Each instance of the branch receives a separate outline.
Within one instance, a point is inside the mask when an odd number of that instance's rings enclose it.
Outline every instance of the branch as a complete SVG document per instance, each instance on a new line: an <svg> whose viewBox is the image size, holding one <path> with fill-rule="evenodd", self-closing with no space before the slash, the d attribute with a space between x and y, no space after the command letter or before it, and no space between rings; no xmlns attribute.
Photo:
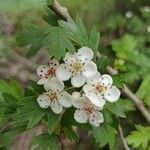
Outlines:
<svg viewBox="0 0 150 150"><path fill-rule="evenodd" d="M71 18L68 12L68 9L65 7L61 6L57 0L54 0L53 4L50 6L49 7L54 13L55 11L55 15L56 14L61 18L64 20L66 20L70 18Z"/></svg>
<svg viewBox="0 0 150 150"><path fill-rule="evenodd" d="M122 142L125 150L130 150L129 146L128 146L123 134L123 131L121 126L119 122L118 127L119 135Z"/></svg>
<svg viewBox="0 0 150 150"><path fill-rule="evenodd" d="M130 90L125 84L124 87L122 90L125 95L132 101L141 112L144 117L147 121L148 122L150 123L150 113L143 104L143 102L131 91ZM53 11L60 16L65 20L69 19L70 18L71 18L67 10L67 8L61 6L57 1L58 0L54 0L54 2L51 7L52 12ZM118 71L114 69L110 66L107 67L107 72L112 75L117 74L118 72ZM100 57L100 53L98 53L98 57Z"/></svg>

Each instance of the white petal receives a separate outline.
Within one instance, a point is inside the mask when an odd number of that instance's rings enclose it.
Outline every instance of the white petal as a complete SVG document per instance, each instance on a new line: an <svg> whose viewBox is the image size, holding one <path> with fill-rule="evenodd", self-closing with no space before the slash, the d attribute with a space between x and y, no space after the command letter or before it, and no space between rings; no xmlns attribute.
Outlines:
<svg viewBox="0 0 150 150"><path fill-rule="evenodd" d="M87 98L88 97L92 104L93 104L98 107L102 108L105 104L105 100L103 98L100 94L97 94L93 92L88 92L90 93L86 93Z"/></svg>
<svg viewBox="0 0 150 150"><path fill-rule="evenodd" d="M104 121L104 118L102 113L97 111L96 111L91 114L90 115L89 120L90 124L96 127L98 127L100 124L101 123Z"/></svg>
<svg viewBox="0 0 150 150"><path fill-rule="evenodd" d="M48 72L49 67L46 66L46 65L42 65L38 67L36 71L37 71L37 75L40 77L45 77L45 76Z"/></svg>
<svg viewBox="0 0 150 150"><path fill-rule="evenodd" d="M80 97L81 96L80 92L76 92L76 91L72 93L72 98L76 99Z"/></svg>
<svg viewBox="0 0 150 150"><path fill-rule="evenodd" d="M64 58L64 62L68 64L72 64L73 63L77 60L77 56L78 55L67 52Z"/></svg>
<svg viewBox="0 0 150 150"><path fill-rule="evenodd" d="M70 94L65 91L61 93L59 99L58 99L60 104L65 107L67 108L72 106L72 102L71 98L72 98Z"/></svg>
<svg viewBox="0 0 150 150"><path fill-rule="evenodd" d="M101 81L101 77L99 76L101 76L99 72L96 72L94 75L88 78L87 79L87 83L93 85L94 85L100 82Z"/></svg>
<svg viewBox="0 0 150 150"><path fill-rule="evenodd" d="M94 92L94 87L92 85L86 84L83 86L83 90L85 93Z"/></svg>
<svg viewBox="0 0 150 150"><path fill-rule="evenodd" d="M97 73L97 67L95 63L91 61L87 63L86 63L84 67L83 75L87 78L91 77L92 76Z"/></svg>
<svg viewBox="0 0 150 150"><path fill-rule="evenodd" d="M74 118L77 122L82 123L87 123L88 118L86 112L83 110L77 109L79 110L76 110L74 114Z"/></svg>
<svg viewBox="0 0 150 150"><path fill-rule="evenodd" d="M40 95L37 99L37 101L41 108L48 108L50 105L50 101L48 96L44 95Z"/></svg>
<svg viewBox="0 0 150 150"><path fill-rule="evenodd" d="M59 64L58 60L54 59L51 59L48 63L48 64L50 68L54 68L54 69L58 67L59 65Z"/></svg>
<svg viewBox="0 0 150 150"><path fill-rule="evenodd" d="M46 91L50 90L54 91L59 92L63 91L64 87L64 83L57 78L55 77L53 78L48 82L47 81L44 85L44 87Z"/></svg>
<svg viewBox="0 0 150 150"><path fill-rule="evenodd" d="M119 89L117 87L113 86L111 88L105 91L104 96L105 99L110 102L114 102L118 100L120 96L120 94L121 94Z"/></svg>
<svg viewBox="0 0 150 150"><path fill-rule="evenodd" d="M78 75L74 75L71 79L71 82L72 86L76 87L80 87L83 86L86 81L85 77L83 75L77 74Z"/></svg>
<svg viewBox="0 0 150 150"><path fill-rule="evenodd" d="M50 80L46 78L42 78L36 83L40 85L44 84Z"/></svg>
<svg viewBox="0 0 150 150"><path fill-rule="evenodd" d="M112 76L110 76L106 74L105 74L101 76L101 83L106 86L110 87L112 85L113 81L111 77Z"/></svg>
<svg viewBox="0 0 150 150"><path fill-rule="evenodd" d="M59 104L58 101L54 101L52 102L51 103L51 109L52 109L54 113L58 114L62 112L63 108L62 105Z"/></svg>
<svg viewBox="0 0 150 150"><path fill-rule="evenodd" d="M78 50L77 55L80 59L85 60L92 60L93 58L93 51L88 47L82 46L84 47L82 47Z"/></svg>
<svg viewBox="0 0 150 150"><path fill-rule="evenodd" d="M85 100L81 97L74 99L72 101L73 106L76 108L82 108L85 102Z"/></svg>
<svg viewBox="0 0 150 150"><path fill-rule="evenodd" d="M70 66L66 64L61 64L57 69L56 71L56 75L60 80L65 81L69 80L72 75L72 72L70 72L69 67Z"/></svg>

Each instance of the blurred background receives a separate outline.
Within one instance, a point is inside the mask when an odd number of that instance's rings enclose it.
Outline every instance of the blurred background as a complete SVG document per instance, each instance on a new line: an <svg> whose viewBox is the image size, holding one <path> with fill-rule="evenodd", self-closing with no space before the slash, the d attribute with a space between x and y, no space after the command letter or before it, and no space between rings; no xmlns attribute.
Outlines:
<svg viewBox="0 0 150 150"><path fill-rule="evenodd" d="M150 110L150 4L149 0L75 0L58 0L61 4L67 7L72 17L75 18L77 14L81 17L88 31L95 25L100 33L100 44L99 49L102 55L106 56L103 61L115 68L125 75L126 83L137 96L142 99L146 107ZM48 25L43 19L43 15L45 14L45 4L44 0L0 0L0 79L16 78L21 83L23 87L26 86L29 80L36 80L37 76L36 75L35 69L38 65L46 62L48 58L46 50L42 49L32 58L27 58L26 55L27 47L22 48L18 47L15 39L17 35L27 27L32 25L41 26ZM126 136L130 130L134 129L134 124L139 124L146 125L145 121L139 111L136 110L133 104L129 101L125 101L125 110L128 117L123 123ZM86 133L81 133L81 141L76 145L75 149L98 149L93 145L93 141L86 136ZM119 150L123 149L119 141L115 148ZM105 72L105 69L100 71Z"/></svg>

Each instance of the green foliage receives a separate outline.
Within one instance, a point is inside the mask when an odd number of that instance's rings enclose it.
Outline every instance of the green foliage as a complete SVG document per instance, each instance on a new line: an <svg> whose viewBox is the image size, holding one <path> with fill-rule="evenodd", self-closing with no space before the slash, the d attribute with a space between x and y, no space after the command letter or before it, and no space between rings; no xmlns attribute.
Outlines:
<svg viewBox="0 0 150 150"><path fill-rule="evenodd" d="M140 44L141 46L140 39L137 38L131 35L124 35L121 39L117 40L112 43L112 47L116 54L119 59L125 60L125 63L122 65L126 65L126 68L122 67L124 71L126 71L128 72L126 76L128 81L133 81L133 79L138 78L142 75L142 77L144 77L148 75L150 70L150 64L148 63L149 59L147 56L142 53L139 52L139 49L141 49Z"/></svg>
<svg viewBox="0 0 150 150"><path fill-rule="evenodd" d="M19 124L24 124L24 122L27 126L27 129L31 128L38 124L41 120L45 114L46 113L43 109L42 110L39 106L36 101L37 97L35 96L27 96L29 97L25 97L20 100L18 104L22 106L20 108L19 106L15 115L14 115L16 123Z"/></svg>
<svg viewBox="0 0 150 150"><path fill-rule="evenodd" d="M22 125L21 127L17 126L18 127L15 127L10 130L3 133L0 133L0 148L5 147L3 146L7 146L12 143L15 137L20 133L24 131L24 127Z"/></svg>
<svg viewBox="0 0 150 150"><path fill-rule="evenodd" d="M59 146L58 142L59 144L58 138L54 135L50 135L47 133L43 134L37 136L33 138L32 142L31 142L33 146L33 150L59 150Z"/></svg>
<svg viewBox="0 0 150 150"><path fill-rule="evenodd" d="M137 96L145 102L145 103L149 108L150 110L150 91L149 93L150 89L150 76L146 76L148 77L145 77L140 86L137 92L136 93Z"/></svg>
<svg viewBox="0 0 150 150"><path fill-rule="evenodd" d="M109 145L109 148L112 149L113 149L115 141L115 134L116 132L114 128L108 124L102 123L104 124L100 125L100 127L94 128L93 131L93 135L95 139L95 140L99 145L101 147L105 146L108 142Z"/></svg>
<svg viewBox="0 0 150 150"><path fill-rule="evenodd" d="M117 102L113 103L107 103L105 107L105 109L109 111L119 117L126 118L126 116L124 112L125 110L124 109L124 105L123 101L119 100Z"/></svg>
<svg viewBox="0 0 150 150"><path fill-rule="evenodd" d="M48 133L51 134L52 134L56 127L58 127L60 119L60 116L55 114L51 111L47 113L48 121L47 120Z"/></svg>
<svg viewBox="0 0 150 150"><path fill-rule="evenodd" d="M42 41L45 35L42 33L44 32L43 29L40 29L34 26L32 26L25 31L19 34L16 38L16 39L18 43L18 45L23 47L27 45L30 45L30 47L27 52L27 56L30 57L36 54L42 46Z"/></svg>
<svg viewBox="0 0 150 150"><path fill-rule="evenodd" d="M95 27L94 26L91 32L90 37L91 38L89 38L83 23L81 19L77 15L75 23L72 19L68 19L67 23L66 21L61 21L63 20L59 21L59 23L60 27L64 28L67 34L69 35L70 39L80 46L88 46L92 49L95 54L96 54L96 53L98 49L99 42L100 36Z"/></svg>
<svg viewBox="0 0 150 150"><path fill-rule="evenodd" d="M124 85L126 81L125 82L126 78L125 80L125 75L123 74L117 74L112 76L113 80L113 84L118 87L120 88L124 86L122 85Z"/></svg>
<svg viewBox="0 0 150 150"><path fill-rule="evenodd" d="M14 80L10 80L7 82L3 81L5 80L0 80L0 92L5 93L11 94L13 96L17 98L21 98L23 95L23 91L19 84Z"/></svg>
<svg viewBox="0 0 150 150"><path fill-rule="evenodd" d="M60 59L60 58L65 56L66 50L71 51L69 52L74 52L75 50L74 46L73 45L68 38L69 38L65 31L61 28L57 27L48 27L50 28L46 31L47 33L47 34L43 41L43 45L47 47L50 55L55 57L56 59Z"/></svg>
<svg viewBox="0 0 150 150"><path fill-rule="evenodd" d="M134 148L138 148L144 150L148 149L150 148L149 144L150 140L150 133L149 135L150 131L150 127L145 127L140 125L136 125L136 129L138 130L134 131L133 131L129 134L131 135L128 135L126 139L127 139L128 144L131 144Z"/></svg>
<svg viewBox="0 0 150 150"><path fill-rule="evenodd" d="M47 7L46 6L46 10L44 11L46 11L44 15L43 14L43 19L49 24L53 26L58 26L58 23L59 17Z"/></svg>
<svg viewBox="0 0 150 150"><path fill-rule="evenodd" d="M72 127L65 127L62 129L68 139L72 141L77 141L78 139L78 137L76 133Z"/></svg>
<svg viewBox="0 0 150 150"><path fill-rule="evenodd" d="M32 8L36 9L34 8L39 9L41 9L43 4L43 0L37 0L39 1L34 0L30 0L20 1L12 0L6 1L0 0L0 5L1 3L0 8L1 11L9 12L11 11L12 12L20 12L31 9L31 8L34 9Z"/></svg>
<svg viewBox="0 0 150 150"><path fill-rule="evenodd" d="M102 72L104 72L109 63L108 57L106 56L101 56L97 61L96 63L99 71Z"/></svg>

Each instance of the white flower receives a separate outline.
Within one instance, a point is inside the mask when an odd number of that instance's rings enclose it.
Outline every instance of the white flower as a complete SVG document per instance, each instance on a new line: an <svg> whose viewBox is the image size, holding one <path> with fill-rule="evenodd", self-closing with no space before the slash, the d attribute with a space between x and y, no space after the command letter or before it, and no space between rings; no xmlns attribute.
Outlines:
<svg viewBox="0 0 150 150"><path fill-rule="evenodd" d="M37 82L37 83L41 85L47 83L51 78L56 76L56 70L59 65L59 62L55 59L53 59L49 61L48 65L42 65L38 67L36 71L37 71L38 76L42 78Z"/></svg>
<svg viewBox="0 0 150 150"><path fill-rule="evenodd" d="M133 12L131 11L127 11L125 15L128 19L129 18L133 17Z"/></svg>
<svg viewBox="0 0 150 150"><path fill-rule="evenodd" d="M147 32L149 32L150 34L150 26L147 27Z"/></svg>
<svg viewBox="0 0 150 150"><path fill-rule="evenodd" d="M64 86L63 82L59 80L56 78L52 78L49 82L49 84L45 84L44 87L47 92L46 92L38 97L37 100L37 101L41 108L48 108L50 106L53 111L57 114L61 113L63 109L63 107L67 107L65 108L71 107L72 104L71 99L71 95L65 91L64 90Z"/></svg>
<svg viewBox="0 0 150 150"><path fill-rule="evenodd" d="M118 88L116 86L112 86L113 81L111 77L112 76L110 76L106 74L105 74L101 76L100 75L98 72L97 74L95 74L92 78L91 76L88 80L87 78L87 84L84 85L83 90L88 98L90 99L92 103L98 107L103 107L105 103L105 99L106 100L110 102L114 102L118 100L120 96L120 92Z"/></svg>
<svg viewBox="0 0 150 150"><path fill-rule="evenodd" d="M65 81L69 80L71 77L71 84L75 87L81 87L86 82L86 78L87 78L93 75L97 72L97 67L95 63L91 61L93 57L93 52L90 48L86 47L83 47L79 49L77 53L72 54L70 53L66 53L64 60L65 63L61 64L56 71L56 75L60 80Z"/></svg>
<svg viewBox="0 0 150 150"><path fill-rule="evenodd" d="M84 95L81 97L80 97L76 95L75 98L73 95L73 98L72 103L75 108L77 108L77 109L74 114L74 118L77 122L82 123L87 123L89 121L90 124L94 126L98 127L104 120L103 116L101 112L99 112L102 108L97 107L93 105L89 99Z"/></svg>

